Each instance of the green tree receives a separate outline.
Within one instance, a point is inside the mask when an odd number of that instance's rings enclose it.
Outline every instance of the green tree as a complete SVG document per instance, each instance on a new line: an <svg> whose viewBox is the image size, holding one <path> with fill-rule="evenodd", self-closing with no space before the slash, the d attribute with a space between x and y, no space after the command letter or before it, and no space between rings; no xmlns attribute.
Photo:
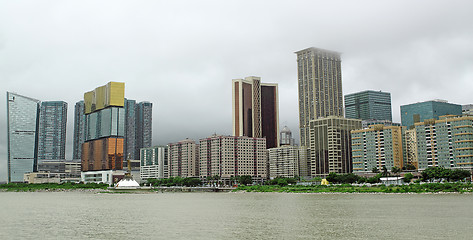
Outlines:
<svg viewBox="0 0 473 240"><path fill-rule="evenodd" d="M326 180L330 183L338 183L340 182L339 177L337 173L331 172L326 178Z"/></svg>
<svg viewBox="0 0 473 240"><path fill-rule="evenodd" d="M248 175L243 175L238 177L238 182L243 185L248 185L253 183L252 176Z"/></svg>
<svg viewBox="0 0 473 240"><path fill-rule="evenodd" d="M461 169L454 169L450 174L449 179L453 181L460 181L466 178L471 177L471 172L467 170Z"/></svg>
<svg viewBox="0 0 473 240"><path fill-rule="evenodd" d="M407 183L410 183L414 176L412 173L408 173L404 174L404 176L403 181Z"/></svg>
<svg viewBox="0 0 473 240"><path fill-rule="evenodd" d="M373 167L372 170L373 173L379 173L379 169L377 167Z"/></svg>

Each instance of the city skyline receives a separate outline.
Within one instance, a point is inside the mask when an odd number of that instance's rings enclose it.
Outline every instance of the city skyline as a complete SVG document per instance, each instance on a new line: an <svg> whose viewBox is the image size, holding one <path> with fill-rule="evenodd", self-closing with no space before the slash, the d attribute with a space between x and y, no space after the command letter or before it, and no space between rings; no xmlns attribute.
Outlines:
<svg viewBox="0 0 473 240"><path fill-rule="evenodd" d="M295 1L290 4L274 3L268 12L267 4L240 1L227 3L184 3L190 8L182 9L182 3L128 3L116 4L110 9L109 3L98 3L94 8L76 3L34 3L26 10L23 2L2 2L0 6L0 77L3 90L42 100L59 100L67 102L71 106L82 98L82 93L110 81L118 81L127 83L127 95L139 101L153 102L153 145L162 145L188 138L197 139L215 133L231 135L231 89L228 82L237 77L255 75L279 84L280 126L288 125L298 143L297 73L294 52L309 47L318 47L342 52L343 95L365 90L379 90L392 93L393 122L400 122L400 105L441 98L457 104L468 104L473 102L468 91L461 91L473 87L472 77L473 33L469 11L473 6L469 1L442 2L438 1L396 1L380 3L376 1L333 3ZM0 181L6 179L7 146L5 134L0 139ZM73 110L68 111L66 158L72 156ZM0 105L0 129L6 133L6 102ZM342 17L329 21L333 12ZM322 10L320 14L312 14L315 8Z"/></svg>

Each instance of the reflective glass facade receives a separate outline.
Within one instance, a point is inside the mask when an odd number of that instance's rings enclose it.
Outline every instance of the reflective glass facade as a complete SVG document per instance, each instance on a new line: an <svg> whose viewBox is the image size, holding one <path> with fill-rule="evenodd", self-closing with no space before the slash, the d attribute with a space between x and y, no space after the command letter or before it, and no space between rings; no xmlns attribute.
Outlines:
<svg viewBox="0 0 473 240"><path fill-rule="evenodd" d="M85 142L82 146L82 171L91 171L108 170L112 170L123 169L123 148L124 138L119 138L111 137Z"/></svg>
<svg viewBox="0 0 473 240"><path fill-rule="evenodd" d="M86 120L85 133L85 141L93 140L105 137L115 136L124 137L124 133L125 129L124 125L125 121L125 112L123 108L115 107L111 107L91 113L85 116Z"/></svg>
<svg viewBox="0 0 473 240"><path fill-rule="evenodd" d="M105 85L98 87L94 90L84 94L85 114L88 114L92 112L106 108L110 106L114 106L123 107L124 105L124 87L125 87L124 83L116 82L110 82Z"/></svg>
<svg viewBox="0 0 473 240"><path fill-rule="evenodd" d="M119 170L123 169L125 138L125 110L123 107L125 103L124 94L124 83L109 82L108 84L97 88L93 91L84 94L85 131L85 141L82 145L81 160L81 169L83 172L88 171L114 170Z"/></svg>
<svg viewBox="0 0 473 240"><path fill-rule="evenodd" d="M47 160L65 159L66 128L67 118L67 103L63 101L49 101L45 102L41 102L39 122L38 158L39 161L49 159Z"/></svg>
<svg viewBox="0 0 473 240"><path fill-rule="evenodd" d="M24 173L28 172L32 172L36 170L37 162L37 142L39 105L40 101L13 93L7 91L7 122L8 156L8 182L24 182Z"/></svg>
<svg viewBox="0 0 473 240"><path fill-rule="evenodd" d="M409 128L413 128L415 123L423 122L425 120L432 119L436 119L438 120L440 116L447 115L462 115L462 105L454 104L443 101L435 100L437 101L430 101L422 102L406 105L400 106L401 112L401 119L402 125Z"/></svg>

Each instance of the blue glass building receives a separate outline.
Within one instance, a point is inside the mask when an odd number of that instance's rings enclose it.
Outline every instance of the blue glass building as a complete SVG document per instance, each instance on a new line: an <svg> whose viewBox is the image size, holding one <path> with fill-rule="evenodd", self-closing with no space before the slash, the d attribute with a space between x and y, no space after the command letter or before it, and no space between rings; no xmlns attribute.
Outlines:
<svg viewBox="0 0 473 240"><path fill-rule="evenodd" d="M440 116L449 115L462 115L462 106L457 104L449 103L443 100L435 100L429 101L416 103L407 105L403 105L400 107L401 111L401 119L402 125L409 128L413 128L415 123L422 122L428 119L434 119L438 120Z"/></svg>
<svg viewBox="0 0 473 240"><path fill-rule="evenodd" d="M15 93L7 92L7 130L8 152L8 182L24 182L24 173L36 171L37 165L38 143L38 126L40 101L35 99L23 96Z"/></svg>

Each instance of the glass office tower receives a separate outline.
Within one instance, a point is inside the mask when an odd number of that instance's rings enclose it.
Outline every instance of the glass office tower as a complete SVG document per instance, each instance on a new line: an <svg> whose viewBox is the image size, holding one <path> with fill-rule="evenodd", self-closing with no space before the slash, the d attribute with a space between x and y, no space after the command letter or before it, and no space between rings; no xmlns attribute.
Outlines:
<svg viewBox="0 0 473 240"><path fill-rule="evenodd" d="M366 120L387 120L392 121L391 98L391 93L385 92L369 90L345 95L345 116L346 118Z"/></svg>
<svg viewBox="0 0 473 240"><path fill-rule="evenodd" d="M37 146L38 136L38 120L40 101L14 93L7 92L7 129L8 151L8 182L24 182L24 173L36 171L38 150Z"/></svg>
<svg viewBox="0 0 473 240"><path fill-rule="evenodd" d="M65 159L66 134L67 112L67 103L63 101L48 101L44 102L41 102L39 118L39 129L38 133L39 137L38 142L38 160L50 160Z"/></svg>

